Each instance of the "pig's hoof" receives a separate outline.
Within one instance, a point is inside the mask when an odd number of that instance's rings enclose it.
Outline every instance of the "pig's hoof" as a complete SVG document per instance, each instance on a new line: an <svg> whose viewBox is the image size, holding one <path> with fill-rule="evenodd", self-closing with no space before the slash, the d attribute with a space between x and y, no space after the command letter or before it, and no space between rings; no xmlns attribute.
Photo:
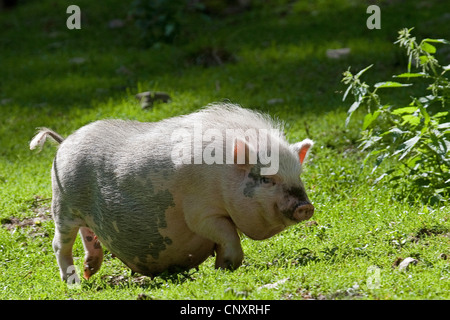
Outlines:
<svg viewBox="0 0 450 320"><path fill-rule="evenodd" d="M92 262L85 261L84 265L84 269L83 278L87 280L100 269L101 262L101 260L99 265L98 262L99 261L90 261Z"/></svg>
<svg viewBox="0 0 450 320"><path fill-rule="evenodd" d="M87 280L92 276L95 272L94 268L92 268L87 264L85 264L84 269L83 278Z"/></svg>
<svg viewBox="0 0 450 320"><path fill-rule="evenodd" d="M227 261L225 262L226 264L226 269L233 271L237 269L240 265L241 264L237 264L237 265L231 262L232 261Z"/></svg>
<svg viewBox="0 0 450 320"><path fill-rule="evenodd" d="M225 260L220 263L217 263L215 267L217 269L231 270L232 271L236 269L240 266L240 263L234 263L230 260Z"/></svg>

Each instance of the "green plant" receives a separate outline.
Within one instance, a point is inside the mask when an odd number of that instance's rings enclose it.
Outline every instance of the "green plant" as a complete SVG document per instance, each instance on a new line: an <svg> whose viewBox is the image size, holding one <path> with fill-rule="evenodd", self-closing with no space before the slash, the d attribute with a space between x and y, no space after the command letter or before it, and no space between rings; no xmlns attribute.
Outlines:
<svg viewBox="0 0 450 320"><path fill-rule="evenodd" d="M431 204L447 201L450 193L450 127L448 107L450 106L450 81L445 75L450 69L450 65L441 66L435 56L436 50L435 44L450 44L446 39L423 39L419 44L411 34L411 29L402 29L399 33L397 44L401 47L406 49L408 60L407 72L393 77L404 79L414 79L427 85L428 94L420 97L413 97L409 105L400 107L389 104L383 104L378 93L379 89L404 87L413 85L391 81L376 83L373 90L364 82L360 78L372 65L354 75L348 70L343 73L343 82L349 86L344 95L344 101L350 92L353 94L355 101L348 110L347 125L353 112L361 106L365 106L367 110L362 127L361 149L370 151L364 163L369 159L374 159L374 167L372 173L383 163L383 172L374 182L378 182L386 176L403 195L413 198L418 197ZM416 73L411 71L413 63L420 70ZM389 158L393 161L383 161Z"/></svg>

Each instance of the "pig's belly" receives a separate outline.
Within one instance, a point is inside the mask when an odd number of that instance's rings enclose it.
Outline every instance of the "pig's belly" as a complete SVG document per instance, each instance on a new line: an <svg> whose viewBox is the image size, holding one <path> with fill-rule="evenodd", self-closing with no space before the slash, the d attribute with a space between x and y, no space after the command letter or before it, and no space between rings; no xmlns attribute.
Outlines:
<svg viewBox="0 0 450 320"><path fill-rule="evenodd" d="M128 215L128 219L103 219L102 223L94 224L91 228L97 236L101 243L112 253L134 271L142 274L152 276L165 271L177 271L196 267L214 253L214 242L197 235L190 230L184 222L184 218L177 214L171 218L150 216L138 218Z"/></svg>
<svg viewBox="0 0 450 320"><path fill-rule="evenodd" d="M153 243L146 243L139 247L133 248L133 251L130 251L126 244L117 249L115 246L111 251L132 270L139 273L150 276L154 276L167 270L173 272L190 269L196 267L209 257L213 252L214 248L214 244L208 240L191 239L190 243L173 243L167 246L165 250L160 252L159 256L154 256L147 249Z"/></svg>

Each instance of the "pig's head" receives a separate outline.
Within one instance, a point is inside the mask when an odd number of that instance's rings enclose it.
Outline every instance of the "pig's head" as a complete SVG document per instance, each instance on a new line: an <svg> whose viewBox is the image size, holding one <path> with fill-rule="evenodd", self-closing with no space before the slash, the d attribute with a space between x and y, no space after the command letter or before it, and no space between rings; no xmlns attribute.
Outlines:
<svg viewBox="0 0 450 320"><path fill-rule="evenodd" d="M271 164L262 164L258 155L258 161L253 164L248 162L250 153L255 152L259 154L260 150L256 151L253 146L246 141L236 140L233 151L235 155L245 152L245 164L236 162L234 170L239 174L239 180L234 189L233 199L231 201L233 209L230 213L231 218L239 230L253 239L264 239L272 236L284 229L288 226L310 218L314 212L314 207L309 200L300 177L302 166L310 149L313 145L313 141L306 139L290 146L284 139L278 143L278 152L271 151ZM276 170L268 170L269 165L273 167L273 161L278 161Z"/></svg>

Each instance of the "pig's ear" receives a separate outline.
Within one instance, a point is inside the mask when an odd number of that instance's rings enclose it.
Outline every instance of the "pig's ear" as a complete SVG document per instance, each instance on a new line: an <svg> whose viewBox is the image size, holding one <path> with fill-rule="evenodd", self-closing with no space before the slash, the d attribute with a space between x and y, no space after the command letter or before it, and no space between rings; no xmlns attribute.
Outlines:
<svg viewBox="0 0 450 320"><path fill-rule="evenodd" d="M300 163L303 164L308 154L308 152L313 145L314 144L312 140L308 139L306 139L302 141L294 144L292 145L292 149L298 154Z"/></svg>
<svg viewBox="0 0 450 320"><path fill-rule="evenodd" d="M257 163L256 162L256 153L252 146L247 142L247 141L239 139L234 140L233 151L233 155L234 163L243 168L247 168L252 165Z"/></svg>

